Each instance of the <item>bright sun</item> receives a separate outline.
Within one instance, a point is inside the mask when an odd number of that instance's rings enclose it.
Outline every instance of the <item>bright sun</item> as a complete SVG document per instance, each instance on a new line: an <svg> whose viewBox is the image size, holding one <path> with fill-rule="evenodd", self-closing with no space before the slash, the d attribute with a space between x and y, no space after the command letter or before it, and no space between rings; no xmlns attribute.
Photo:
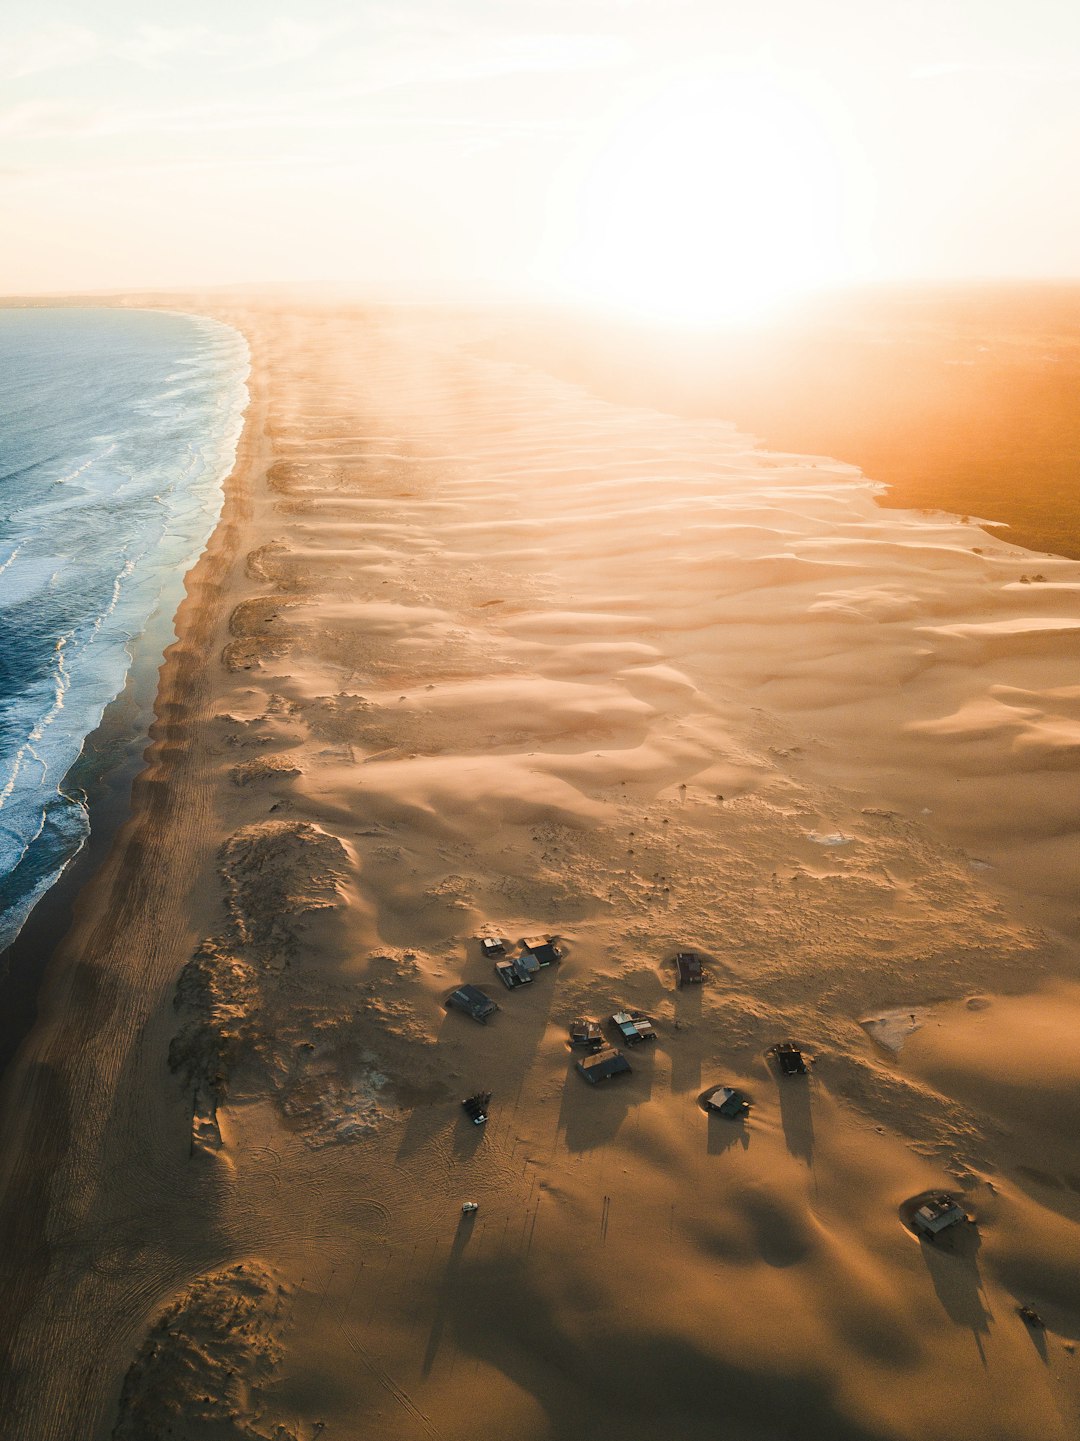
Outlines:
<svg viewBox="0 0 1080 1441"><path fill-rule="evenodd" d="M564 294L674 322L707 324L757 315L785 297L844 279L847 273L839 160L820 110L797 92L759 74L733 73L682 79L613 125L577 172L557 245L557 283Z"/></svg>

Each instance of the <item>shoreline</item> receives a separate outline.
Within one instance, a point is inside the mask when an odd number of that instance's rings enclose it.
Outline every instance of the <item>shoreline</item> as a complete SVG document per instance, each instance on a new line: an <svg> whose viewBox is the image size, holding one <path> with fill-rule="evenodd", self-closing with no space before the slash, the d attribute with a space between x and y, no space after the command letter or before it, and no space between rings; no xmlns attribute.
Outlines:
<svg viewBox="0 0 1080 1441"><path fill-rule="evenodd" d="M965 754L963 696L987 697L974 759L1037 811L1043 782L1008 759L1015 721L986 741L1000 682L1021 666L1028 747L1062 744L1033 713L1056 702L1060 652L1015 624L1052 599L1068 612L1076 564L1053 562L1058 588L1019 585L1027 551L970 545L979 532L946 516L883 516L847 467L751 449L732 429L607 406L542 376L479 364L429 317L236 309L252 355L251 399L220 523L188 581L130 814L49 969L42 1020L1 1093L8 1316L15 1363L0 1378L9 1423L43 1441L153 1435L154 1384L196 1406L218 1381L171 1367L172 1341L222 1341L253 1391L239 1411L282 1434L471 1437L480 1390L491 1432L531 1441L608 1424L644 1441L666 1414L690 1441L711 1438L720 1405L736 1441L806 1425L851 1441L915 1441L935 1428L1064 1441L1080 1400L1062 1349L1079 1316L1067 1140L1054 1129L1074 1075L1039 1052L1041 1001L1031 982L1076 974L1077 948L1043 927L1054 898L1007 888L1028 861L1007 851L996 876L947 834L965 809L942 782ZM565 956L479 1028L442 1005L459 981L497 985L475 937L559 933ZM657 1044L633 1050L633 1074L594 1091L575 1073L566 1022L626 1007L655 1017ZM950 1273L897 1223L906 1197L954 1188L979 1218L982 1253ZM764 1056L783 1034L803 1042L817 1061L805 1086L778 1081ZM695 1098L719 1082L743 1089L754 1109L743 1127L705 1117ZM706 958L707 985L676 991L669 957L689 945ZM1051 1331L1041 1358L1013 1313L1013 1297L1037 1304ZM480 1133L461 1121L462 1088L492 1091L491 1122ZM211 1093L221 1141L192 1129ZM1013 1134L999 1105L1036 1096ZM814 1324L778 1332L774 1316L798 1311ZM941 791L941 818L922 819L925 790ZM242 1303L255 1326L216 1332ZM989 1074L978 1026L995 1026Z"/></svg>
<svg viewBox="0 0 1080 1441"><path fill-rule="evenodd" d="M86 736L83 753L65 777L63 785L85 768L85 752L110 746L110 734L118 738L121 751L84 790L90 815L89 839L29 915L17 938L0 955L0 974L6 969L16 1013L14 1026L7 1015L0 1024L0 1108L6 1074L19 1049L34 1027L41 990L53 955L75 927L80 896L108 861L123 832L138 819L134 796L137 780L154 765L156 736L168 654L182 639L178 631L179 619L191 600L186 578L200 566L226 516L227 488L239 466L239 458L223 481L222 507L213 531L181 581L171 618L160 607L135 643L136 652L121 692L110 702L98 725ZM0 304L36 308L67 307L143 309L225 323L242 334L251 355L252 337L232 318L223 322L224 307L217 303L189 304L182 296L171 299L75 296L68 298L20 298L0 300ZM1008 523L972 517L972 523L984 531L988 540L1027 553L1032 561L1073 558L1065 552L1035 550L1007 537ZM874 494L874 503L889 508L906 508L899 499L886 500L897 488L863 473L858 465L836 456L820 455L815 458L828 465L851 468ZM774 454L766 439L746 432L756 452ZM238 458L247 433L252 404L250 395L236 452ZM959 514L941 510L946 519L959 520ZM126 718L134 706L137 719ZM603 398L605 386L594 392Z"/></svg>
<svg viewBox="0 0 1080 1441"><path fill-rule="evenodd" d="M165 560L158 563L161 576L160 592L146 623L129 644L129 661L121 689L106 705L98 721L83 739L79 754L62 778L58 790L82 794L88 818L87 838L29 912L17 935L0 953L0 981L6 1004L0 1027L0 1082L35 1021L38 996L50 957L71 927L78 895L108 858L113 842L131 815L131 788L148 761L156 704L166 652L177 641L175 622L186 595L183 577L197 565L221 519L229 471L219 476L215 486L220 496L209 531L178 577ZM101 309L126 308L185 315L194 320L218 323L214 317L197 310L180 311L169 307L122 307L114 303ZM44 303L29 308L53 308Z"/></svg>
<svg viewBox="0 0 1080 1441"><path fill-rule="evenodd" d="M37 1012L37 999L52 953L64 939L72 925L78 897L105 863L123 826L131 819L131 792L136 777L148 762L160 674L166 651L176 638L171 617L166 623L160 614L139 636L123 690L109 703L98 725L86 736L80 756L61 784L82 791L88 814L88 839L33 908L16 938L0 955L0 977L8 1007L0 1026L0 1085L19 1048L33 1028ZM87 783L81 781L86 769L93 771Z"/></svg>
<svg viewBox="0 0 1080 1441"><path fill-rule="evenodd" d="M0 1081L0 1134L19 1140L0 1155L0 1228L6 1236L5 1301L0 1320L0 1407L10 1408L18 1376L11 1364L12 1345L53 1255L48 1233L55 1224L53 1189L56 1168L78 1139L65 1118L78 1109L68 1062L77 1059L116 1004L108 972L88 968L81 956L105 931L123 930L121 915L129 902L138 905L144 896L130 897L124 873L135 879L142 865L169 865L168 843L161 840L177 791L190 781L191 754L184 746L184 725L206 700L205 668L209 642L222 623L221 602L229 575L241 554L243 525L250 512L252 485L265 456L265 379L256 367L251 335L236 324L251 352L247 407L232 469L224 479L219 519L199 556L183 577L183 595L172 619L175 637L164 652L153 699L151 723L134 769L126 804L118 807L116 830L101 844L104 858L74 886L66 926L41 967L34 1024L18 1044ZM145 995L134 1000L144 1014L154 992L147 976Z"/></svg>

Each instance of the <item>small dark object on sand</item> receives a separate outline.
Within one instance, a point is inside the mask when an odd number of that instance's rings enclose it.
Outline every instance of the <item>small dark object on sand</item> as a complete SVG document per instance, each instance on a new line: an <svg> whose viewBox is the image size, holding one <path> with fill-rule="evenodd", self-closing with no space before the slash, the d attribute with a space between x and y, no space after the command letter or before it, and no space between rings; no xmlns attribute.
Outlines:
<svg viewBox="0 0 1080 1441"><path fill-rule="evenodd" d="M783 1075L789 1076L806 1074L808 1069L807 1062L802 1053L791 1041L779 1043L773 1047L769 1053L774 1059L778 1068Z"/></svg>
<svg viewBox="0 0 1080 1441"><path fill-rule="evenodd" d="M594 1085L601 1081L617 1075L630 1073L632 1068L627 1060L613 1047L606 1046L576 1062L576 1068L587 1081Z"/></svg>
<svg viewBox="0 0 1080 1441"><path fill-rule="evenodd" d="M487 1108L490 1103L491 1097L491 1092L478 1092L464 1099L461 1103L463 1108L474 1125L483 1125L488 1121Z"/></svg>
<svg viewBox="0 0 1080 1441"><path fill-rule="evenodd" d="M971 1218L957 1200L947 1192L930 1193L911 1216L911 1225L916 1234L928 1241L933 1242L944 1232L972 1224Z"/></svg>
<svg viewBox="0 0 1080 1441"><path fill-rule="evenodd" d="M486 1024L488 1017L498 1011L498 1005L479 988L470 984L464 984L451 993L443 1005L448 1009L459 1009L481 1024Z"/></svg>
<svg viewBox="0 0 1080 1441"><path fill-rule="evenodd" d="M695 952L678 952L675 958L677 982L680 989L686 985L703 983L704 973L700 959Z"/></svg>
<svg viewBox="0 0 1080 1441"><path fill-rule="evenodd" d="M1045 1329L1046 1323L1039 1313L1029 1306L1026 1305L1018 1307L1018 1314L1028 1326L1034 1329Z"/></svg>
<svg viewBox="0 0 1080 1441"><path fill-rule="evenodd" d="M570 1023L569 1030L570 1041L572 1045L586 1047L591 1050L596 1050L605 1045L601 1026L597 1020L590 1018L579 1018Z"/></svg>
<svg viewBox="0 0 1080 1441"><path fill-rule="evenodd" d="M619 1033L624 1042L633 1045L646 1041L656 1041L656 1033L650 1018L644 1012L621 1010L612 1015L610 1019L613 1026Z"/></svg>
<svg viewBox="0 0 1080 1441"><path fill-rule="evenodd" d="M507 959L495 962L495 969L496 973L507 989L512 990L533 981L533 974L526 966L523 959L519 958Z"/></svg>
<svg viewBox="0 0 1080 1441"><path fill-rule="evenodd" d="M745 1117L750 1112L750 1103L742 1093L734 1088L720 1086L713 1089L705 1098L705 1105L709 1111L731 1119L739 1119Z"/></svg>
<svg viewBox="0 0 1080 1441"><path fill-rule="evenodd" d="M550 936L534 936L521 938L521 944L524 953L533 956L540 967L547 967L561 960L563 955L562 949L557 943L558 938Z"/></svg>

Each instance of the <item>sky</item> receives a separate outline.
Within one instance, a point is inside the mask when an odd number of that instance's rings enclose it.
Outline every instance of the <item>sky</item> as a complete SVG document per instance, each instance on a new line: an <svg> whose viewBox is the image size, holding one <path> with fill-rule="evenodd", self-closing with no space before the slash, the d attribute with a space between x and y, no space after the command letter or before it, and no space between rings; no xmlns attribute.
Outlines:
<svg viewBox="0 0 1080 1441"><path fill-rule="evenodd" d="M190 0L182 7L114 0L70 6L4 0L0 61L0 293L31 293L265 282L339 283L391 298L582 299L674 318L721 317L821 286L880 280L1074 277L1080 267L1080 9L1072 0L667 0L365 0L285 4Z"/></svg>

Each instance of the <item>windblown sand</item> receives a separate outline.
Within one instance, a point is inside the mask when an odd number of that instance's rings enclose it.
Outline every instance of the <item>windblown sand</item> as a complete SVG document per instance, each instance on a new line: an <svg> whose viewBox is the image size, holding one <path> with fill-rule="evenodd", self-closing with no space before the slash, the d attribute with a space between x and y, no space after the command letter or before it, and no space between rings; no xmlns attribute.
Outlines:
<svg viewBox="0 0 1080 1441"><path fill-rule="evenodd" d="M10 1343L2 1434L37 1441L182 1438L535 1441L582 1435L740 1441L1069 1441L1080 1433L1080 1202L1076 845L1080 729L1080 564L1014 549L947 515L880 510L860 474L829 460L760 452L730 427L612 406L542 373L482 358L481 326L416 313L235 309L223 311L253 342L255 395L225 517L190 586L132 819L52 966L43 1016L8 1084L2 1154ZM575 1073L566 1024L625 1006L653 1016L659 1040L629 1053L634 1073L593 1089ZM518 992L503 991L476 937L559 935L566 957ZM968 1245L919 1244L899 1220L906 1199L945 1186L977 1217ZM441 1002L464 979L486 988L502 1008L483 1028ZM719 1083L739 1087L753 1103L746 1123L706 1116L696 1098ZM780 1081L764 1053L790 1038L816 1059L810 1077ZM704 955L707 984L678 992L670 959L679 948ZM488 1126L471 1127L457 1103L476 1088L493 1092ZM1017 1306L1035 1306L1047 1327L1028 1329Z"/></svg>

